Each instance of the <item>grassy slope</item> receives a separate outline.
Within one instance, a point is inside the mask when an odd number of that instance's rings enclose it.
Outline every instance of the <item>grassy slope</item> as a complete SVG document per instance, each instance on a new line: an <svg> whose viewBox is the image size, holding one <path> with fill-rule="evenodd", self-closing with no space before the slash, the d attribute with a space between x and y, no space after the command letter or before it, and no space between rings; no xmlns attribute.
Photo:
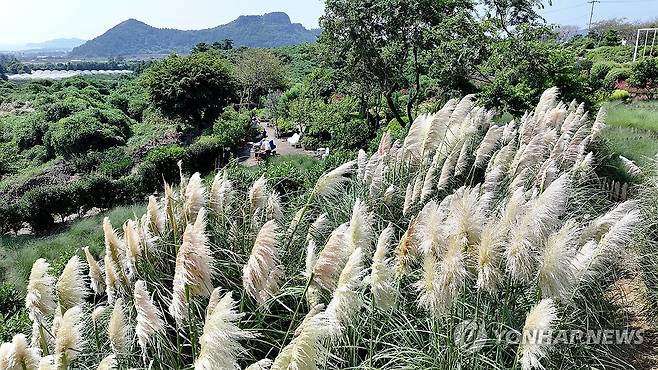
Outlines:
<svg viewBox="0 0 658 370"><path fill-rule="evenodd" d="M612 151L633 160L639 165L643 167L647 167L652 165L655 156L658 152L658 101L650 102L636 102L629 104L614 103L607 106L607 126L604 133Z"/></svg>
<svg viewBox="0 0 658 370"><path fill-rule="evenodd" d="M92 251L99 252L103 249L104 241L102 227L102 221L105 216L109 217L115 227L120 227L121 223L127 219L142 215L146 210L141 206L132 206L128 207L119 207L105 213L77 221L48 236L38 237L29 235L21 236L0 236L0 280L9 282L19 289L24 289L33 262L39 258L45 258L50 261L54 261L54 266L57 270L63 267L67 260L74 254L79 252L82 247L89 246Z"/></svg>

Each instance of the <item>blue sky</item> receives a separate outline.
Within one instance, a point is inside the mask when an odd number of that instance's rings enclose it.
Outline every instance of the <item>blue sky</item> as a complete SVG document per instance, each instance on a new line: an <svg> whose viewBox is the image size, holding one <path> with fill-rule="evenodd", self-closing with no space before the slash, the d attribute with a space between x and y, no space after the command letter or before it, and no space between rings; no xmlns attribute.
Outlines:
<svg viewBox="0 0 658 370"><path fill-rule="evenodd" d="M18 44L30 42L39 42L54 38L71 37L89 39L99 35L111 27L128 18L135 18L157 27L166 27L184 29L196 29L212 27L228 22L243 14L260 14L273 11L286 11L294 22L302 23L307 27L318 27L317 20L323 12L323 0L105 0L0 0L0 44ZM626 17L630 19L649 19L658 17L658 0L602 0L595 7L595 20L617 17ZM585 26L589 18L589 6L585 0L553 0L553 6L545 8L541 13L551 22Z"/></svg>

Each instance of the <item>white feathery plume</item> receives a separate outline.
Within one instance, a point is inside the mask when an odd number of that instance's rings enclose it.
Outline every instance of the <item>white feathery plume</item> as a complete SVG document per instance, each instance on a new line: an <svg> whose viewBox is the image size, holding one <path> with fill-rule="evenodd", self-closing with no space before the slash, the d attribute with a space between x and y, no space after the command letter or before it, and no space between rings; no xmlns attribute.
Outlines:
<svg viewBox="0 0 658 370"><path fill-rule="evenodd" d="M423 175L419 173L415 178L413 188L411 205L415 204L420 200L423 187L424 183L424 177Z"/></svg>
<svg viewBox="0 0 658 370"><path fill-rule="evenodd" d="M307 325L313 322L313 319L325 309L325 304L315 304L311 309L305 316L303 320L299 325L295 331L294 337L298 337L302 332L306 326Z"/></svg>
<svg viewBox="0 0 658 370"><path fill-rule="evenodd" d="M147 256L151 253L156 250L157 246L156 241L160 238L151 231L149 225L148 217L145 213L138 222L137 227L139 238L139 242L143 247L143 255Z"/></svg>
<svg viewBox="0 0 658 370"><path fill-rule="evenodd" d="M538 185L539 185L541 189L544 189L552 183L557 177L560 171L554 159L549 158L545 162L541 171L541 176L540 176Z"/></svg>
<svg viewBox="0 0 658 370"><path fill-rule="evenodd" d="M114 264L111 259L110 255L106 254L104 257L104 261L105 283L106 291L108 298L108 303L112 304L118 292L119 288L119 278L115 269Z"/></svg>
<svg viewBox="0 0 658 370"><path fill-rule="evenodd" d="M375 174L376 167L382 162L382 156L376 153L371 156L366 165L365 170L363 174L363 182L366 184L370 184L372 181Z"/></svg>
<svg viewBox="0 0 658 370"><path fill-rule="evenodd" d="M642 170L631 160L623 156L619 155L619 159L621 160L624 167L624 168L629 175L634 176L638 176L642 174Z"/></svg>
<svg viewBox="0 0 658 370"><path fill-rule="evenodd" d="M97 370L116 370L117 368L117 363L115 355L112 354L105 357L99 364L97 368Z"/></svg>
<svg viewBox="0 0 658 370"><path fill-rule="evenodd" d="M86 259L89 269L88 275L90 279L91 288L95 294L101 294L105 292L105 283L102 270L99 264L95 259L89 250L89 247L83 247Z"/></svg>
<svg viewBox="0 0 658 370"><path fill-rule="evenodd" d="M247 262L243 268L243 286L247 293L258 303L262 305L271 296L278 290L279 286L278 278L283 274L279 259L279 255L277 235L278 226L274 220L270 220L262 226L255 240L251 253Z"/></svg>
<svg viewBox="0 0 658 370"><path fill-rule="evenodd" d="M377 246L373 258L373 262L369 281L374 300L377 306L383 310L386 310L394 304L395 300L396 290L393 284L394 277L390 259L387 256L393 237L394 230L392 224L389 224L381 233L378 239Z"/></svg>
<svg viewBox="0 0 658 370"><path fill-rule="evenodd" d="M315 240L312 238L308 238L307 243L305 261L305 270L303 274L306 278L310 278L313 272L318 257L317 252L317 246Z"/></svg>
<svg viewBox="0 0 658 370"><path fill-rule="evenodd" d="M339 193L343 184L349 179L346 176L352 172L355 162L356 161L350 161L340 166L333 170L322 175L316 183L312 192L313 195L323 198L331 197Z"/></svg>
<svg viewBox="0 0 658 370"><path fill-rule="evenodd" d="M134 303L137 314L135 331L142 353L146 351L147 346L153 344L156 335L163 335L165 330L164 322L160 310L154 304L144 281L139 280L135 283L134 290Z"/></svg>
<svg viewBox="0 0 658 370"><path fill-rule="evenodd" d="M323 232L330 226L329 224L328 213L321 213L316 219L310 226L308 230L307 236L307 240L311 238L315 239L316 238L320 237Z"/></svg>
<svg viewBox="0 0 658 370"><path fill-rule="evenodd" d="M213 311L212 315L207 319L204 325L203 333L199 339L200 347L200 353L194 364L195 370L233 369L237 368L237 356L246 350L238 341L255 338L254 334L243 330L238 327L237 323L244 314L237 312L236 302L233 300L231 292L227 292L224 296L217 304Z"/></svg>
<svg viewBox="0 0 658 370"><path fill-rule="evenodd" d="M462 188L455 192L449 207L449 213L446 224L447 235L461 239L465 238L468 246L478 244L482 228L485 223L485 219L484 210L480 201L479 188Z"/></svg>
<svg viewBox="0 0 658 370"><path fill-rule="evenodd" d="M434 190L434 183L436 168L435 163L432 164L428 169L425 175L422 188L421 193L420 199L421 203L426 201L432 194Z"/></svg>
<svg viewBox="0 0 658 370"><path fill-rule="evenodd" d="M363 261L364 257L363 250L359 247L352 252L339 277L336 289L333 293L333 296L326 309L327 314L336 318L339 323L346 325L352 321L359 310L363 302L359 296L358 290L362 283L364 271Z"/></svg>
<svg viewBox="0 0 658 370"><path fill-rule="evenodd" d="M283 213L280 196L278 192L272 191L267 199L266 210L266 216L268 220L275 220L278 222L283 219Z"/></svg>
<svg viewBox="0 0 658 370"><path fill-rule="evenodd" d="M155 233L160 233L164 232L166 217L159 205L154 195L149 196L147 210L146 215L148 220L150 232L151 231Z"/></svg>
<svg viewBox="0 0 658 370"><path fill-rule="evenodd" d="M461 176L466 170L468 166L469 154L469 143L464 143L461 147L457 161L455 165L454 176Z"/></svg>
<svg viewBox="0 0 658 370"><path fill-rule="evenodd" d="M213 267L214 259L207 243L207 237L205 233L205 209L202 208L198 213L196 223L187 225L183 237L183 241L176 258L176 264L173 282L173 298L168 310L176 320L179 327L181 327L183 321L187 316L188 311L187 300L188 292L190 298L196 296L206 297L210 295L213 288L212 281L215 271Z"/></svg>
<svg viewBox="0 0 658 370"><path fill-rule="evenodd" d="M128 272L130 278L134 277L137 272L137 263L142 255L142 248L136 223L132 220L128 220L123 224L125 253L125 265L127 266Z"/></svg>
<svg viewBox="0 0 658 370"><path fill-rule="evenodd" d="M439 191L445 190L448 184L454 173L455 166L459 156L461 152L461 146L465 144L461 143L455 146L449 156L447 157L442 166L440 176L438 182L437 187Z"/></svg>
<svg viewBox="0 0 658 370"><path fill-rule="evenodd" d="M82 314L82 310L79 306L75 306L66 311L59 322L57 329L54 333L55 339L54 351L55 363L56 368L61 369L66 369L83 351L85 342L82 335L84 328L84 323L81 318Z"/></svg>
<svg viewBox="0 0 658 370"><path fill-rule="evenodd" d="M513 119L505 125L502 134L501 140L503 144L506 144L510 142L516 135L516 120Z"/></svg>
<svg viewBox="0 0 658 370"><path fill-rule="evenodd" d="M184 200L185 198L184 210L189 220L195 219L197 214L201 208L205 206L206 199L205 198L205 188L203 185L200 173L196 172L190 178L185 189Z"/></svg>
<svg viewBox="0 0 658 370"><path fill-rule="evenodd" d="M501 230L498 223L491 221L484 226L477 250L477 273L476 288L491 293L495 293L501 277L500 265L501 259L501 253L505 242L504 235L504 230Z"/></svg>
<svg viewBox="0 0 658 370"><path fill-rule="evenodd" d="M573 262L575 255L573 247L577 239L577 224L572 220L566 222L560 230L549 236L540 259L541 264L539 268L538 279L542 293L542 297L549 298L561 298L567 296L573 286L576 282L576 272Z"/></svg>
<svg viewBox="0 0 658 370"><path fill-rule="evenodd" d="M553 230L559 221L559 217L563 214L566 209L567 194L570 182L568 172L556 180L541 194L527 204L526 210L512 226L510 231L511 235L510 241L505 251L507 269L516 281L528 281L536 259L537 246L541 244L542 240Z"/></svg>
<svg viewBox="0 0 658 370"><path fill-rule="evenodd" d="M417 231L420 241L419 249L424 255L433 251L438 253L445 243L445 234L442 225L446 216L446 212L437 205L436 201L432 200L426 204L416 217L417 223ZM414 237L417 235L412 235L410 236Z"/></svg>
<svg viewBox="0 0 658 370"><path fill-rule="evenodd" d="M341 269L345 262L349 254L348 245L349 241L346 235L348 229L347 222L336 228L329 237L324 247L319 254L313 268L313 281L324 289L333 291L336 287L336 282Z"/></svg>
<svg viewBox="0 0 658 370"><path fill-rule="evenodd" d="M245 368L245 370L269 370L272 365L272 360L268 359L263 359Z"/></svg>
<svg viewBox="0 0 658 370"><path fill-rule="evenodd" d="M14 366L13 360L14 354L14 346L10 343L2 343L0 346L0 369L12 370Z"/></svg>
<svg viewBox="0 0 658 370"><path fill-rule="evenodd" d="M606 213L593 220L583 231L581 240L585 241L591 239L596 239L597 242L610 228L612 226L628 213L638 208L638 201L633 200L620 203Z"/></svg>
<svg viewBox="0 0 658 370"><path fill-rule="evenodd" d="M420 307L427 311L433 315L438 317L440 310L440 291L438 279L439 277L439 263L433 252L424 254L421 278L414 284L419 293L418 300Z"/></svg>
<svg viewBox="0 0 658 370"><path fill-rule="evenodd" d="M267 206L268 193L267 192L267 180L263 174L260 178L255 181L249 190L249 199L251 206L252 211L263 209Z"/></svg>
<svg viewBox="0 0 658 370"><path fill-rule="evenodd" d="M338 335L342 329L339 323L324 311L315 315L302 325L299 333L278 355L271 366L271 370L306 369L317 369L326 359L329 353L328 349L324 346L324 342L329 339Z"/></svg>
<svg viewBox="0 0 658 370"><path fill-rule="evenodd" d="M37 349L29 347L26 338L24 334L18 334L13 337L11 345L13 346L12 356L10 356L12 364L9 368L17 370L24 369L37 369L40 361L40 357Z"/></svg>
<svg viewBox="0 0 658 370"><path fill-rule="evenodd" d="M367 164L368 164L368 157L366 153L363 149L360 149L357 156L357 179L359 182L363 182L364 180L365 173Z"/></svg>
<svg viewBox="0 0 658 370"><path fill-rule="evenodd" d="M605 119L607 114L607 112L605 108L601 108L598 113L594 123L591 130L591 137L594 139L598 137L602 132L606 125L605 123Z"/></svg>
<svg viewBox="0 0 658 370"><path fill-rule="evenodd" d="M102 316L104 315L108 308L107 306L98 306L92 311L91 315L92 323L97 324Z"/></svg>
<svg viewBox="0 0 658 370"><path fill-rule="evenodd" d="M635 232L642 219L640 211L636 209L632 209L612 225L606 233L601 238L598 244L594 241L590 241L580 250L575 259L575 264L578 275L581 279L594 276L594 271L606 261L618 256L621 251L631 242Z"/></svg>
<svg viewBox="0 0 658 370"><path fill-rule="evenodd" d="M57 370L55 366L54 360L54 356L52 355L47 355L49 356L42 357L40 360L38 370Z"/></svg>
<svg viewBox="0 0 658 370"><path fill-rule="evenodd" d="M233 198L233 186L232 181L228 179L228 174L224 171L219 171L214 178L211 187L209 203L210 208L219 214L225 214L230 211Z"/></svg>
<svg viewBox="0 0 658 370"><path fill-rule="evenodd" d="M119 354L124 353L129 350L131 340L127 321L122 298L117 298L114 305L108 324L107 331L111 346L114 353Z"/></svg>
<svg viewBox="0 0 658 370"><path fill-rule="evenodd" d="M403 154L404 158L414 163L421 160L435 151L442 141L441 138L445 135L450 123L450 118L458 104L457 99L450 99L439 112L432 115L419 115L410 127L403 144Z"/></svg>
<svg viewBox="0 0 658 370"><path fill-rule="evenodd" d="M383 198L383 202L386 204L390 204L394 197L397 189L395 185L390 185L384 192Z"/></svg>
<svg viewBox="0 0 658 370"><path fill-rule="evenodd" d="M409 223L408 227L401 239L396 250L396 266L395 264L396 276L399 277L409 272L411 266L416 260L418 255L420 254L419 249L415 240L415 235L417 227L417 222L418 218L412 218Z"/></svg>
<svg viewBox="0 0 658 370"><path fill-rule="evenodd" d="M103 221L103 226L105 245L106 253L111 261L116 272L120 277L124 277L124 259L125 261L123 243L117 235L109 220L106 216Z"/></svg>
<svg viewBox="0 0 658 370"><path fill-rule="evenodd" d="M465 261L464 246L466 242L465 237L462 241L458 238L452 238L449 243L446 253L443 258L439 263L439 267L438 276L436 282L438 291L437 298L439 299L438 304L438 314L444 314L449 311L454 301L459 295L465 283L468 272L465 265Z"/></svg>
<svg viewBox="0 0 658 370"><path fill-rule="evenodd" d="M88 293L88 289L86 279L83 273L83 269L82 262L79 256L76 255L71 257L65 266L56 284L56 288L58 295L59 303L63 310L66 310L83 303Z"/></svg>
<svg viewBox="0 0 658 370"><path fill-rule="evenodd" d="M526 317L525 323L522 334L522 341L519 347L519 362L523 370L538 369L543 369L541 361L547 354L550 341L546 339L551 333L554 324L558 319L557 311L553 299L543 299L530 311Z"/></svg>
<svg viewBox="0 0 658 370"><path fill-rule="evenodd" d="M385 131L383 134L379 144L377 153L381 155L387 154L390 150L392 147L393 143L392 138L389 132Z"/></svg>
<svg viewBox="0 0 658 370"><path fill-rule="evenodd" d="M369 251L371 248L372 239L374 235L373 224L373 216L369 211L368 213L367 205L359 199L357 199L354 205L347 234L348 240L350 244L350 252L354 251L356 248L360 248L365 251Z"/></svg>
<svg viewBox="0 0 658 370"><path fill-rule="evenodd" d="M213 291L210 296L206 311L206 320L210 317L219 303L222 297L222 289L218 287L213 290Z"/></svg>
<svg viewBox="0 0 658 370"><path fill-rule="evenodd" d="M475 153L475 157L476 155L474 166L477 167L482 167L490 158L492 153L498 144L502 137L506 126L491 126L488 130L477 149Z"/></svg>
<svg viewBox="0 0 658 370"><path fill-rule="evenodd" d="M45 259L41 258L35 261L32 267L28 282L25 303L27 309L31 320L37 322L42 322L45 318L50 317L57 306L53 287L55 284L55 278L48 274L50 266Z"/></svg>
<svg viewBox="0 0 658 370"><path fill-rule="evenodd" d="M413 193L414 185L413 187L414 182L409 182L407 185L406 189L404 202L403 209L403 215L407 215L413 205Z"/></svg>
<svg viewBox="0 0 658 370"><path fill-rule="evenodd" d="M373 173L369 188L369 195L371 199L375 199L380 196L382 192L385 185L385 174L388 170L388 167L382 157L382 159L378 163Z"/></svg>

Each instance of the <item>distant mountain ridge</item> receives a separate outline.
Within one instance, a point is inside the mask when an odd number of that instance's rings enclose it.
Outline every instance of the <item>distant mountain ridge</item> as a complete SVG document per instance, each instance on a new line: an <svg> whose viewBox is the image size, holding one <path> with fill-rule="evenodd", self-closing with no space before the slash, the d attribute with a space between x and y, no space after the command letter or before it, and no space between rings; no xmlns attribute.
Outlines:
<svg viewBox="0 0 658 370"><path fill-rule="evenodd" d="M309 30L299 23L292 23L287 13L277 12L258 16L241 16L230 23L212 28L200 30L181 30L165 28L157 28L135 19L129 19L115 26L101 35L72 50L70 56L78 58L85 57L107 57L169 54L170 52L187 53L199 42L211 43L229 39L233 40L235 47L245 46L250 47L278 47L316 41L320 30Z"/></svg>

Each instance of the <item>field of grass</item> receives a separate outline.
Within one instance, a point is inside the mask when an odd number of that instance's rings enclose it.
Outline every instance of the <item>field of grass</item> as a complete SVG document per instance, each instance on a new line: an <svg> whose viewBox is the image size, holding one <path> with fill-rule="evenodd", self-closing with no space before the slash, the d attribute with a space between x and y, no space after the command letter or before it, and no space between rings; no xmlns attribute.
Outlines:
<svg viewBox="0 0 658 370"><path fill-rule="evenodd" d="M653 101L649 102L634 102L629 104L615 103L607 105L606 127L604 134L611 151L630 159L643 168L653 168L655 157L658 152L658 102Z"/></svg>
<svg viewBox="0 0 658 370"><path fill-rule="evenodd" d="M56 271L61 270L70 257L79 252L81 248L88 246L95 253L102 251L104 247L104 240L102 226L103 217L108 217L114 225L120 226L125 220L141 216L146 211L142 205L115 208L110 211L91 217L79 220L55 230L49 236L35 236L31 235L13 236L6 235L0 237L0 276L2 280L10 283L20 290L24 290L32 265L37 258L45 258L52 261Z"/></svg>

